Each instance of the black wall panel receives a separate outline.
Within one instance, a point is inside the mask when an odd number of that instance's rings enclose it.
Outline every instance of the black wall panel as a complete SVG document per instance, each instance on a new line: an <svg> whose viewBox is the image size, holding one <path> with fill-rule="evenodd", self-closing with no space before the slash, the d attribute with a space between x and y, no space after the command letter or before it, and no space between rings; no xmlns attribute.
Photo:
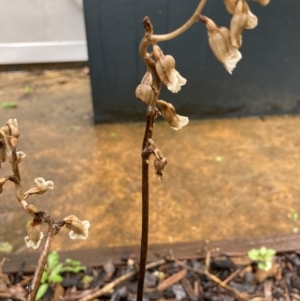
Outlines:
<svg viewBox="0 0 300 301"><path fill-rule="evenodd" d="M243 57L231 76L215 59L208 45L206 27L201 23L196 23L192 28L176 39L159 44L165 54L171 54L176 60L176 69L187 79L187 83L178 94L172 94L164 86L160 98L172 103L179 114L192 118L221 117L263 114L300 113L300 0L271 0L270 4L264 8L255 2L249 2L252 12L258 16L259 23L256 29L244 31L241 52ZM145 66L138 52L139 43L144 33L141 21L148 14L154 26L154 32L158 34L172 31L184 23L191 15L198 4L198 0L84 0L85 17L95 122L116 122L142 120L145 115L145 105L135 98L135 89L145 72ZM226 11L222 0L209 0L202 14L211 18L220 26L229 26L231 17Z"/></svg>

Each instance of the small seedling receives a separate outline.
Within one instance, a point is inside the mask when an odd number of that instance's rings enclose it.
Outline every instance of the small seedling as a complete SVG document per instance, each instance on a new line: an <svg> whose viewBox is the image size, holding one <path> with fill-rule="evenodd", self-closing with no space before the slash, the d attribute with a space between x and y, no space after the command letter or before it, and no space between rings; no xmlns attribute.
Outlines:
<svg viewBox="0 0 300 301"><path fill-rule="evenodd" d="M2 102L1 106L3 109L7 109L16 108L18 107L18 104L16 102L4 101L6 102Z"/></svg>
<svg viewBox="0 0 300 301"><path fill-rule="evenodd" d="M47 261L47 265L43 273L40 286L37 293L36 301L41 299L43 297L50 286L56 283L62 283L63 279L64 278L60 275L65 272L70 272L76 274L82 271L86 271L86 267L82 265L80 261L70 259L66 259L64 263L59 262L59 256L57 251L52 251L48 256Z"/></svg>
<svg viewBox="0 0 300 301"><path fill-rule="evenodd" d="M262 270L267 271L271 269L272 267L272 263L273 257L276 253L277 252L273 249L268 249L264 246L259 249L253 249L249 251L248 252L248 257L252 260L257 262L258 264L258 268Z"/></svg>

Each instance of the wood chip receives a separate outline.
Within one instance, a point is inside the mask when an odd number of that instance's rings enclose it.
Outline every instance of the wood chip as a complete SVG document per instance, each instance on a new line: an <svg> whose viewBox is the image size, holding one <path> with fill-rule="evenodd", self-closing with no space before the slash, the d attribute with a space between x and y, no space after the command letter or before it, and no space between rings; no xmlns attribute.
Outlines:
<svg viewBox="0 0 300 301"><path fill-rule="evenodd" d="M157 290L159 291L163 291L172 285L178 282L184 277L186 276L187 272L187 270L185 269L182 270L174 274L163 281L157 286Z"/></svg>

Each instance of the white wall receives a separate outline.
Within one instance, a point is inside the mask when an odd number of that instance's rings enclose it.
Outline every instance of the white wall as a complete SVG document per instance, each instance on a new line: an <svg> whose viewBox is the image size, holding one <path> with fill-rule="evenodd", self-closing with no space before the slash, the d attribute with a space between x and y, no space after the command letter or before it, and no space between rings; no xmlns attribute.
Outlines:
<svg viewBox="0 0 300 301"><path fill-rule="evenodd" d="M38 63L55 62L67 62L84 61L88 60L84 23L82 0L0 0L0 64Z"/></svg>

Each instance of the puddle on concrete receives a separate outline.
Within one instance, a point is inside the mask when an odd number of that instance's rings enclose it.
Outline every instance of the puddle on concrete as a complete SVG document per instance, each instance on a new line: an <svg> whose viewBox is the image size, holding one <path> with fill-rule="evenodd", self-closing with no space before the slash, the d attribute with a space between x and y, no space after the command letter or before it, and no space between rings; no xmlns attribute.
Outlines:
<svg viewBox="0 0 300 301"><path fill-rule="evenodd" d="M181 131L174 131L164 122L155 124L154 141L168 159L165 181L160 181L156 178L152 164L150 179L151 194L150 199L150 226L149 243L157 243L220 239L232 237L251 237L291 232L299 225L298 221L293 222L287 215L293 212L299 212L300 186L300 172L298 168L300 144L299 136L296 129L300 126L300 117L271 117L264 120L255 117L251 118L193 121ZM14 88L10 93L11 100L17 99L19 106L16 110L1 110L0 119L2 126L8 118L18 118L21 133L19 148L28 155L20 165L24 190L32 187L34 178L39 177L54 181L55 189L43 195L30 197L30 201L37 207L50 213L57 220L73 213L91 222L90 236L87 241L69 241L67 229L63 229L53 242L53 249L64 250L140 244L141 183L140 166L140 149L145 124L91 125L88 119L91 109L88 79L80 78L59 86L54 85L37 91L26 100L21 100ZM8 183L0 197L0 241L12 242L15 251L24 246L25 226L29 218L18 204L12 184ZM1 175L11 174L7 163L0 171Z"/></svg>

